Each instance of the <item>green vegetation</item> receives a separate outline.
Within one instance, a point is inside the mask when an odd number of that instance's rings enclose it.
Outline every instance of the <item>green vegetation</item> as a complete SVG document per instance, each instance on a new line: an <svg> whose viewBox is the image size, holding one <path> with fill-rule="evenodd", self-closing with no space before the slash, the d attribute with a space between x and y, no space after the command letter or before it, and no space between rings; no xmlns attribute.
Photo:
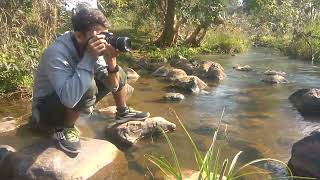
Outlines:
<svg viewBox="0 0 320 180"><path fill-rule="evenodd" d="M62 19L63 15L57 15L59 5L57 1L52 2L36 0L27 0L19 2L12 0L0 1L0 29L1 27L0 36L0 94L12 92L23 89L26 87L29 89L33 80L33 72L37 65L41 54L43 50L52 40L54 38L60 27L64 26Z"/></svg>
<svg viewBox="0 0 320 180"><path fill-rule="evenodd" d="M290 0L286 1L266 0L244 0L242 8L236 10L239 12L246 13L248 21L247 28L254 37L255 43L260 46L263 46L277 48L284 52L285 54L308 60L316 61L320 61L320 51L319 47L320 41L320 24L319 20L320 16L320 1L316 0Z"/></svg>
<svg viewBox="0 0 320 180"><path fill-rule="evenodd" d="M316 178L297 177L292 175L292 173L288 166L283 162L276 159L266 158L254 160L245 164L239 165L238 159L243 151L237 152L230 164L228 159L224 159L221 164L221 159L220 154L223 150L222 145L217 143L217 138L220 126L224 111L222 113L218 127L214 134L211 145L207 151L204 156L203 156L184 125L181 120L175 112L171 110L174 114L178 120L186 135L192 147L194 152L195 162L197 164L198 170L197 168L198 173L197 178L200 180L231 180L240 179L243 177L252 175L257 174L271 174L271 172L259 172L261 171L243 173L242 170L243 170L250 166L258 163L272 161L278 163L282 165L287 169L289 176L287 177L276 177L276 179L314 179ZM155 165L168 177L172 179L182 180L183 176L180 163L179 162L178 157L172 144L169 138L166 133L162 129L162 134L163 134L169 146L172 155L173 163L169 162L166 158L152 155L145 155L147 159ZM227 127L224 132L224 138L226 136Z"/></svg>

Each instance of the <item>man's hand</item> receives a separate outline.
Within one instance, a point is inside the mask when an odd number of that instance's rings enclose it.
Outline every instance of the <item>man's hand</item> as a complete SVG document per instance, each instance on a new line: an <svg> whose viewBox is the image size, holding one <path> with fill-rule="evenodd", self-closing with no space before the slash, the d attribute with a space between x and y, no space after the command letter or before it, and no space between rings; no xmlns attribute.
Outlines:
<svg viewBox="0 0 320 180"><path fill-rule="evenodd" d="M114 47L107 43L106 44L106 49L103 53L104 57L105 60L107 65L108 65L109 70L113 71L117 63L116 60L117 55L118 57L119 51L114 48Z"/></svg>
<svg viewBox="0 0 320 180"><path fill-rule="evenodd" d="M97 36L96 31L94 31L94 34L88 42L87 50L92 56L97 57L103 54L107 49L107 43L105 39L105 36L101 34L102 35L98 35Z"/></svg>

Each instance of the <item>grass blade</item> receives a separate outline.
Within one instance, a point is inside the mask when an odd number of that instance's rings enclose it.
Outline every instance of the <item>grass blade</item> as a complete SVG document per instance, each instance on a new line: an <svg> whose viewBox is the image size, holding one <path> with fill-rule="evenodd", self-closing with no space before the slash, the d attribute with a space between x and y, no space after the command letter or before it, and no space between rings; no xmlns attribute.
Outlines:
<svg viewBox="0 0 320 180"><path fill-rule="evenodd" d="M181 170L179 162L174 148L170 140L165 131L161 128L160 128L162 133L164 136L168 144L172 155L174 160L175 166L177 170L177 174L180 180L181 178L182 180Z"/></svg>
<svg viewBox="0 0 320 180"><path fill-rule="evenodd" d="M225 159L223 163L223 165L219 175L218 174L219 178L218 180L223 180L224 175L227 168L228 163L228 159Z"/></svg>
<svg viewBox="0 0 320 180"><path fill-rule="evenodd" d="M229 171L227 175L229 177L232 173L237 161L238 161L239 156L241 155L242 151L241 151L237 153L233 159L233 160L230 166Z"/></svg>
<svg viewBox="0 0 320 180"><path fill-rule="evenodd" d="M203 161L203 159L198 148L194 142L191 136L187 130L182 122L182 121L173 109L169 108L170 112L174 114L176 118L179 122L187 136L193 148L194 152L196 156L196 160L198 163L198 168L200 171Z"/></svg>

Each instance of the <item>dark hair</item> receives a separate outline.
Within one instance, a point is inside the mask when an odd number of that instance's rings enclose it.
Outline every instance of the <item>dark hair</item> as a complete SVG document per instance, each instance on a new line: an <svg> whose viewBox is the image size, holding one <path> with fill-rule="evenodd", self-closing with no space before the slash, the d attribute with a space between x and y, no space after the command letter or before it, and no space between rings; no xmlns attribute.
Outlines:
<svg viewBox="0 0 320 180"><path fill-rule="evenodd" d="M74 31L86 32L90 31L93 27L97 25L101 25L107 28L111 25L110 24L107 20L103 13L98 9L90 8L83 8L74 14L71 19Z"/></svg>

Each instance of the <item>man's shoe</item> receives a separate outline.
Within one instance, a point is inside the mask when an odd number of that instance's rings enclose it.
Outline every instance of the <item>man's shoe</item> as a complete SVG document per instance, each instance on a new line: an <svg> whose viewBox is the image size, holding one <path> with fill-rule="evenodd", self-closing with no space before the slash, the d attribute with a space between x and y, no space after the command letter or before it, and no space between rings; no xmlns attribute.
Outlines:
<svg viewBox="0 0 320 180"><path fill-rule="evenodd" d="M81 145L80 142L80 131L75 127L73 128L63 128L55 131L53 136L56 140L57 139L59 145L63 150L67 152L76 154L80 152Z"/></svg>
<svg viewBox="0 0 320 180"><path fill-rule="evenodd" d="M150 114L149 112L145 112L137 111L133 109L127 107L126 109L121 112L117 111L116 114L116 122L119 123L124 123L130 121L140 121L144 120L150 116Z"/></svg>

